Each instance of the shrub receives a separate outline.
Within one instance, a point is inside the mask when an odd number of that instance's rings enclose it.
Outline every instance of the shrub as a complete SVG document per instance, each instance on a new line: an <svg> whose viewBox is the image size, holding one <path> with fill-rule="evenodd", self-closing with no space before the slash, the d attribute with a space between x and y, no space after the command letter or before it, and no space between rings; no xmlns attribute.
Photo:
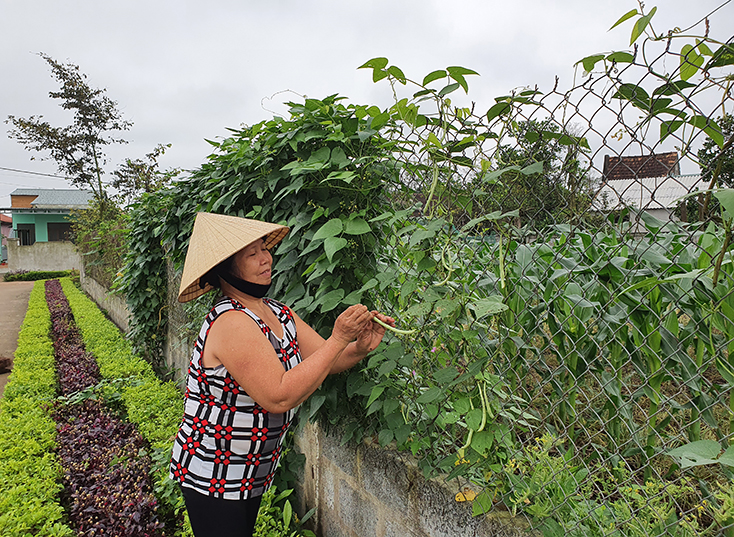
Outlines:
<svg viewBox="0 0 734 537"><path fill-rule="evenodd" d="M33 271L20 270L16 271L12 271L5 274L4 281L8 282L15 281L35 281L42 280L65 277L70 277L74 271Z"/></svg>

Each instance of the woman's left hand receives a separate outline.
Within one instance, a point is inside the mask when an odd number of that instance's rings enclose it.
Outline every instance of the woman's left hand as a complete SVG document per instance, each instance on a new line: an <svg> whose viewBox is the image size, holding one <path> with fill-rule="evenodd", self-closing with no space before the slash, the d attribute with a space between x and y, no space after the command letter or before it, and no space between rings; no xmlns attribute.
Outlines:
<svg viewBox="0 0 734 537"><path fill-rule="evenodd" d="M385 333L385 328L374 322L371 322L358 336L355 342L356 348L358 352L366 354L374 350L382 340ZM395 326L395 320L388 316L381 314L376 311L371 311L372 315L378 318L382 321L391 326Z"/></svg>

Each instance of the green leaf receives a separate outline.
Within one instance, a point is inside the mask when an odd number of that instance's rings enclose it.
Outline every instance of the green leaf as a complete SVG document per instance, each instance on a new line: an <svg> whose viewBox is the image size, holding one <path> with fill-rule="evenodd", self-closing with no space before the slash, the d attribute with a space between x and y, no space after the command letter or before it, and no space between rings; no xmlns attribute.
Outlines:
<svg viewBox="0 0 734 537"><path fill-rule="evenodd" d="M341 301L344 296L345 292L343 289L336 289L327 293L317 301L321 304L321 312L324 313L333 310Z"/></svg>
<svg viewBox="0 0 734 537"><path fill-rule="evenodd" d="M309 419L311 419L322 406L326 399L325 395L318 394L314 394L308 400L310 404L309 413Z"/></svg>
<svg viewBox="0 0 734 537"><path fill-rule="evenodd" d="M713 192L715 196L719 202L726 213L728 214L727 219L734 218L734 189L720 189Z"/></svg>
<svg viewBox="0 0 734 537"><path fill-rule="evenodd" d="M640 17L633 28L631 36L630 45L632 45L642 34L645 30L649 24L657 9L656 7L653 7L647 15Z"/></svg>
<svg viewBox="0 0 734 537"><path fill-rule="evenodd" d="M385 386L381 385L376 385L371 391L370 397L365 405L365 408L369 407L371 404L381 396L385 389Z"/></svg>
<svg viewBox="0 0 734 537"><path fill-rule="evenodd" d="M494 508L492 494L486 489L476 496L476 497L472 503L472 516L476 517L488 515Z"/></svg>
<svg viewBox="0 0 734 537"><path fill-rule="evenodd" d="M440 385L445 385L451 383L459 374L458 370L453 366L450 366L434 371L433 376L436 382Z"/></svg>
<svg viewBox="0 0 734 537"><path fill-rule="evenodd" d="M507 113L511 111L512 107L511 103L507 102L499 102L490 108L487 113L487 120L490 121L499 116Z"/></svg>
<svg viewBox="0 0 734 537"><path fill-rule="evenodd" d="M642 87L628 83L624 83L620 87L617 93L611 97L630 101L633 105L646 111L649 111L650 107L650 98L646 91Z"/></svg>
<svg viewBox="0 0 734 537"><path fill-rule="evenodd" d="M426 139L426 145L430 144L436 147L442 148L442 145L440 141L437 136L433 132L429 132L428 136Z"/></svg>
<svg viewBox="0 0 734 537"><path fill-rule="evenodd" d="M341 237L327 237L324 242L324 249L328 259L331 263L333 260L334 254L348 245L348 241Z"/></svg>
<svg viewBox="0 0 734 537"><path fill-rule="evenodd" d="M706 43L702 40L696 39L698 49L700 54L704 56L709 56L709 57L713 56L713 53Z"/></svg>
<svg viewBox="0 0 734 537"><path fill-rule="evenodd" d="M286 530L288 529L291 521L293 512L291 504L289 500L286 500L283 509L283 523Z"/></svg>
<svg viewBox="0 0 734 537"><path fill-rule="evenodd" d="M320 227L314 235L312 240L317 240L335 236L341 233L343 229L343 224L342 220L338 218L335 218L330 220Z"/></svg>
<svg viewBox="0 0 734 537"><path fill-rule="evenodd" d="M577 62L582 64L585 72L590 73L594 68L597 62L604 59L606 57L602 54L597 54L595 55L588 56Z"/></svg>
<svg viewBox="0 0 734 537"><path fill-rule="evenodd" d="M378 441L380 446L384 447L391 443L394 438L394 432L390 429L382 429L378 435Z"/></svg>
<svg viewBox="0 0 734 537"><path fill-rule="evenodd" d="M377 69L384 69L388 65L389 61L386 57L377 57L369 60L359 67L358 69L368 68Z"/></svg>
<svg viewBox="0 0 734 537"><path fill-rule="evenodd" d="M439 79L444 78L448 76L447 72L444 70L437 70L430 73L424 77L422 84L424 86L426 86L432 82Z"/></svg>
<svg viewBox="0 0 734 537"><path fill-rule="evenodd" d="M479 75L476 72L462 67L455 66L451 67L448 67L447 70L451 78L452 78L458 82L467 94L468 92L468 83L466 82L465 75Z"/></svg>
<svg viewBox="0 0 734 537"><path fill-rule="evenodd" d="M508 306L502 302L503 297L499 295L495 295L484 299L479 300L469 304L469 306L475 313L478 320L488 315L495 315L507 310Z"/></svg>
<svg viewBox="0 0 734 537"><path fill-rule="evenodd" d="M734 446L730 446L718 459L719 463L732 467L734 467Z"/></svg>
<svg viewBox="0 0 734 537"><path fill-rule="evenodd" d="M453 83L446 86L439 91L438 96L442 97L451 93L460 87L460 83Z"/></svg>
<svg viewBox="0 0 734 537"><path fill-rule="evenodd" d="M613 52L606 56L606 60L611 62L618 63L632 63L634 60L634 55L627 52L621 51L616 51L618 52Z"/></svg>
<svg viewBox="0 0 734 537"><path fill-rule="evenodd" d="M474 408L466 414L465 421L468 428L475 430L479 429L484 413L483 408Z"/></svg>
<svg viewBox="0 0 734 537"><path fill-rule="evenodd" d="M722 67L730 65L734 65L734 44L725 44L715 51L712 58L704 69L708 70L715 67Z"/></svg>
<svg viewBox="0 0 734 537"><path fill-rule="evenodd" d="M519 170L524 175L532 175L538 173L542 173L544 168L543 162L535 162Z"/></svg>
<svg viewBox="0 0 734 537"><path fill-rule="evenodd" d="M387 360L381 364L379 368L377 373L379 377L383 376L387 376L393 372L397 365L394 360Z"/></svg>
<svg viewBox="0 0 734 537"><path fill-rule="evenodd" d="M492 447L494 443L494 436L491 432L484 430L486 431L479 431L474 434L472 440L471 447L479 453L484 456L488 454Z"/></svg>
<svg viewBox="0 0 734 537"><path fill-rule="evenodd" d="M344 233L351 235L360 235L371 232L371 229L369 225L364 219L360 218L356 218L348 220L344 223Z"/></svg>
<svg viewBox="0 0 734 537"><path fill-rule="evenodd" d="M356 176L355 172L351 171L343 171L339 172L332 172L324 179L320 182L323 183L338 180L344 181L345 183L350 184Z"/></svg>
<svg viewBox="0 0 734 537"><path fill-rule="evenodd" d="M329 160L330 164L337 167L341 169L347 166L351 163L350 159L347 157L344 151L341 147L336 147L331 151Z"/></svg>
<svg viewBox="0 0 734 537"><path fill-rule="evenodd" d="M686 121L682 121L673 120L671 121L662 121L660 127L660 141L662 141L681 127Z"/></svg>
<svg viewBox="0 0 734 537"><path fill-rule="evenodd" d="M683 81L687 81L695 75L704 63L704 57L698 54L693 46L689 44L685 44L681 50L680 55L680 76Z"/></svg>
<svg viewBox="0 0 734 537"><path fill-rule="evenodd" d="M697 115L692 117L688 121L688 123L699 129L703 130L719 147L723 147L724 141L722 129L719 126L714 120L706 117L706 116Z"/></svg>
<svg viewBox="0 0 734 537"><path fill-rule="evenodd" d="M473 70L464 67L458 66L451 66L446 69L452 77L455 76L475 75L479 76L479 73Z"/></svg>
<svg viewBox="0 0 734 537"><path fill-rule="evenodd" d="M615 23L611 26L609 30L613 29L627 20L639 14L637 10L638 9L633 9L624 15Z"/></svg>
<svg viewBox="0 0 734 537"><path fill-rule="evenodd" d="M396 66L390 66L387 70L387 72L402 84L406 84L406 78L402 70Z"/></svg>
<svg viewBox="0 0 734 537"><path fill-rule="evenodd" d="M370 125L371 128L377 130L379 129L388 123L390 119L389 113L384 112L372 118Z"/></svg>
<svg viewBox="0 0 734 537"><path fill-rule="evenodd" d="M682 469L698 466L717 463L716 459L721 451L721 447L718 442L711 440L700 440L674 449L667 452L667 454L675 459Z"/></svg>
<svg viewBox="0 0 734 537"><path fill-rule="evenodd" d="M431 387L420 395L416 400L417 403L423 404L427 404L437 400L443 394L443 390L439 387Z"/></svg>
<svg viewBox="0 0 734 537"><path fill-rule="evenodd" d="M695 84L682 80L678 80L673 82L667 82L657 88L653 91L653 95L679 95L683 90L691 88L696 86Z"/></svg>

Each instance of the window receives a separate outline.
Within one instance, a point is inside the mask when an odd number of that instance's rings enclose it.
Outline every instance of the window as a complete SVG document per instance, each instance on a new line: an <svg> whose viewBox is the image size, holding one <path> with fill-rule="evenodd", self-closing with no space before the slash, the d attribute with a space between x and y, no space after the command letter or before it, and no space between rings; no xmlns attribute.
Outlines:
<svg viewBox="0 0 734 537"><path fill-rule="evenodd" d="M17 234L20 239L20 245L22 246L31 245L35 243L35 224L17 224Z"/></svg>
<svg viewBox="0 0 734 537"><path fill-rule="evenodd" d="M47 223L48 237L48 242L57 241L66 241L70 240L71 230L71 223Z"/></svg>

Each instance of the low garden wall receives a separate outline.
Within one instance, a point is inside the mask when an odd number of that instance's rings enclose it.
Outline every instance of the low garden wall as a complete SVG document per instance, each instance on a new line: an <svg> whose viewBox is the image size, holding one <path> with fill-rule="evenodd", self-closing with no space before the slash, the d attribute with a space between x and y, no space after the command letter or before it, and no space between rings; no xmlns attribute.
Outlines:
<svg viewBox="0 0 734 537"><path fill-rule="evenodd" d="M440 480L426 480L408 455L369 442L342 445L337 435L327 434L316 424L308 423L296 438L296 449L305 455L306 459L298 493L299 513L316 506L315 525L318 534L330 537L509 537L528 535L523 517L512 518L509 513L496 511L484 517L472 517L472 502L456 500L456 491Z"/></svg>
<svg viewBox="0 0 734 537"><path fill-rule="evenodd" d="M80 283L83 289L108 316L115 324L119 328L124 332L128 332L130 312L124 299L118 295L113 294L107 289L86 273L82 264L80 272Z"/></svg>
<svg viewBox="0 0 734 537"><path fill-rule="evenodd" d="M24 270L31 271L50 271L79 270L82 265L82 261L73 243L67 241L49 242L37 242L32 245L20 246L18 238L10 238L7 240L8 246L8 267L10 271Z"/></svg>

